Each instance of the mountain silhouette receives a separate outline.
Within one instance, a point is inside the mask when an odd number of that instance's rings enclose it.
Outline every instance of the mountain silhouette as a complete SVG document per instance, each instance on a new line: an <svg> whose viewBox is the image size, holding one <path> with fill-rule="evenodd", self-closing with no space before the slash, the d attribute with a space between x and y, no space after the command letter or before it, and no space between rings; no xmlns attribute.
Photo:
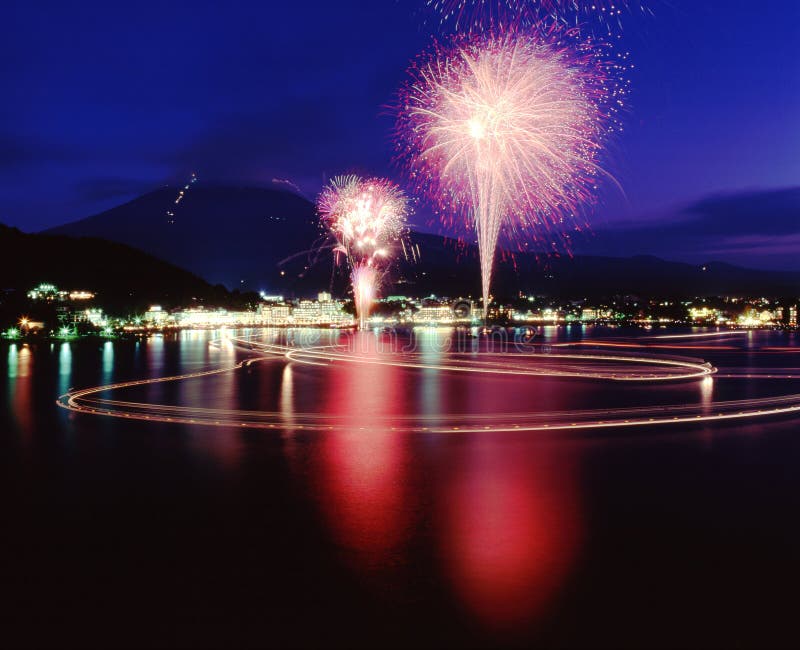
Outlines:
<svg viewBox="0 0 800 650"><path fill-rule="evenodd" d="M51 229L47 233L83 237L95 237L123 243L188 270L212 284L222 284L231 289L280 293L289 296L311 296L324 289L343 296L347 291L347 270L336 266L329 242L320 226L312 201L282 189L194 184L187 186L166 186L105 212ZM592 298L617 295L664 296L724 295L796 295L800 286L800 272L759 271L716 262L700 265L666 261L654 256L610 257L517 253L500 250L495 266L493 286L498 297L507 298L530 293ZM479 295L480 273L476 247L468 242L460 242L432 234L411 232L407 260L401 255L383 291L413 295Z"/></svg>

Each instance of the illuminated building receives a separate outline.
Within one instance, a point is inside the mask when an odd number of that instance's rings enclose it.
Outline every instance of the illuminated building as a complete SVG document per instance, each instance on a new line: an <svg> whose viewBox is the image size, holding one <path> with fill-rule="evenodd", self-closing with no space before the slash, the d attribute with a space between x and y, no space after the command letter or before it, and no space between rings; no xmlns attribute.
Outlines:
<svg viewBox="0 0 800 650"><path fill-rule="evenodd" d="M68 294L69 300L76 301L81 301L90 300L94 298L95 294L88 291L81 291L73 291Z"/></svg>
<svg viewBox="0 0 800 650"><path fill-rule="evenodd" d="M703 307L693 307L689 309L689 313L690 319L697 322L706 321L717 321L722 320L722 315L720 311L705 306Z"/></svg>
<svg viewBox="0 0 800 650"><path fill-rule="evenodd" d="M301 324L311 324L318 322L320 313L318 303L308 300L302 300L295 305L292 311L292 319L294 323Z"/></svg>
<svg viewBox="0 0 800 650"><path fill-rule="evenodd" d="M46 324L42 321L34 321L27 319L22 319L20 322L20 331L23 333L37 332L43 330Z"/></svg>
<svg viewBox="0 0 800 650"><path fill-rule="evenodd" d="M86 320L92 324L99 327L105 327L108 323L108 319L104 314L102 309L93 308L95 309L88 309L84 312Z"/></svg>
<svg viewBox="0 0 800 650"><path fill-rule="evenodd" d="M31 300L37 301L41 300L50 302L61 299L66 296L66 292L60 292L54 284L42 283L27 293L27 297Z"/></svg>
<svg viewBox="0 0 800 650"><path fill-rule="evenodd" d="M451 323L455 320L453 311L450 304L441 304L437 305L430 305L422 306L413 316L414 323L426 323L430 324L441 323Z"/></svg>
<svg viewBox="0 0 800 650"><path fill-rule="evenodd" d="M318 301L302 300L295 304L291 312L291 323L301 325L343 325L352 323L352 317L343 311L341 302L332 300L330 293L323 292L318 295Z"/></svg>
<svg viewBox="0 0 800 650"><path fill-rule="evenodd" d="M162 310L161 306L151 306L148 311L144 314L143 321L148 324L156 326L161 326L165 323L168 316L168 313Z"/></svg>
<svg viewBox="0 0 800 650"><path fill-rule="evenodd" d="M491 306L487 313L488 318L493 319L497 319L501 318L512 319L514 315L514 311L511 307L507 306Z"/></svg>
<svg viewBox="0 0 800 650"><path fill-rule="evenodd" d="M513 312L513 320L524 322L535 322L556 323L563 320L563 315L557 309L549 308L535 311L531 310L525 311L527 312L517 311Z"/></svg>
<svg viewBox="0 0 800 650"><path fill-rule="evenodd" d="M344 311L342 302L331 299L330 293L320 293L318 301L302 300L293 305L276 302L261 302L255 310L231 311L224 309L207 309L199 307L166 311L159 306L153 306L143 315L142 322L147 326L153 328L196 328L201 329L223 327L247 327L304 325L315 326L323 325L348 326L352 324L352 317Z"/></svg>
<svg viewBox="0 0 800 650"><path fill-rule="evenodd" d="M273 304L267 303L258 306L257 311L260 317L260 320L263 325L285 325L289 322L289 318L291 314L291 306L284 304Z"/></svg>
<svg viewBox="0 0 800 650"><path fill-rule="evenodd" d="M582 310L580 320L585 322L605 319L609 319L613 316L611 310L602 308L584 308Z"/></svg>
<svg viewBox="0 0 800 650"><path fill-rule="evenodd" d="M544 322L557 322L562 319L561 315L559 311L555 309L545 309L541 311L541 320Z"/></svg>
<svg viewBox="0 0 800 650"><path fill-rule="evenodd" d="M745 327L756 327L769 326L775 324L776 320L775 315L772 311L765 309L759 310L748 307L743 314L741 314L737 320L738 325Z"/></svg>
<svg viewBox="0 0 800 650"><path fill-rule="evenodd" d="M229 326L252 326L261 324L256 311L228 311L224 309L212 310L206 310L202 308L193 308L174 312L170 315L170 319L177 327L186 328L201 328Z"/></svg>
<svg viewBox="0 0 800 650"><path fill-rule="evenodd" d="M83 301L90 300L95 298L95 293L83 290L77 290L69 291L59 290L55 285L48 283L42 283L27 292L27 296L30 300L37 301L57 302L74 301Z"/></svg>

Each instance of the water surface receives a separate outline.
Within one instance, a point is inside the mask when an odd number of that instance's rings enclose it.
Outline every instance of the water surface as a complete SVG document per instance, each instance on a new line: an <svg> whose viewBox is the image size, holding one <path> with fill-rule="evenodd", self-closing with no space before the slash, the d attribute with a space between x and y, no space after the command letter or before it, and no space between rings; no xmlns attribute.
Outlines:
<svg viewBox="0 0 800 650"><path fill-rule="evenodd" d="M390 422L407 414L479 413L574 409L751 398L778 392L798 392L796 380L697 380L664 385L615 385L594 381L471 377L444 371L359 364L322 368L275 360L204 379L134 388L124 398L157 403L275 411L285 417L282 428L267 430L148 423L72 413L58 408L54 400L69 389L233 365L247 354L231 346L209 344L219 333L187 332L137 341L0 344L0 473L2 629L8 645L115 646L364 646L787 647L796 637L794 594L800 581L800 438L792 418L597 432L428 434L391 431ZM787 370L800 365L796 335L752 331L743 337L706 340L702 350L660 350L708 359L720 367ZM563 327L544 332L548 342L654 334ZM330 432L293 427L293 414L312 411L338 415L347 425ZM436 345L440 332L419 332L421 353L433 361L447 354Z"/></svg>

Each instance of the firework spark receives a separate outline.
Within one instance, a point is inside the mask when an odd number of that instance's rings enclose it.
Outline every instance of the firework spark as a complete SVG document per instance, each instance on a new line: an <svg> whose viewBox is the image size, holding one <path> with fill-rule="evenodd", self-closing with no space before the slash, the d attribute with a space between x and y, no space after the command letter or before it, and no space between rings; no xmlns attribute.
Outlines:
<svg viewBox="0 0 800 650"><path fill-rule="evenodd" d="M610 104L621 99L595 51L588 46L576 51L540 37L509 34L502 36L487 35L458 40L450 47L441 47L422 57L410 71L411 78L401 92L397 123L398 149L414 184L436 202L446 216L463 215L475 228L481 261L484 316L488 307L493 261L501 229L551 241L566 220L594 197L601 171L598 160L607 135L615 126Z"/></svg>
<svg viewBox="0 0 800 650"><path fill-rule="evenodd" d="M397 243L401 242L406 232L406 220L410 212L407 197L394 183L384 179L373 178L365 179L352 175L334 178L319 196L317 206L323 222L337 242L336 251L345 257L350 267L357 318L363 329L379 288L383 275L391 260Z"/></svg>
<svg viewBox="0 0 800 650"><path fill-rule="evenodd" d="M602 25L607 32L620 25L624 13L630 10L634 4L644 8L641 3L630 0L426 0L427 8L439 14L441 26L451 24L459 31L478 31L489 28L504 26L531 26L546 20L568 25Z"/></svg>

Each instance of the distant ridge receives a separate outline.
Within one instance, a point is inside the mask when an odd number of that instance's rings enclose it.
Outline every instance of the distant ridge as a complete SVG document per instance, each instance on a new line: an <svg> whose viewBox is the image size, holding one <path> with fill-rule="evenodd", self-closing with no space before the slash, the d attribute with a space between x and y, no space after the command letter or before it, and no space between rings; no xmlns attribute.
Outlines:
<svg viewBox="0 0 800 650"><path fill-rule="evenodd" d="M176 205L176 196L183 187L163 187L108 211L51 229L47 233L75 236L93 236L124 243L185 268L209 282L243 290L260 290L297 296L309 296L324 288L342 294L347 290L345 274L334 270L331 254L320 245L324 240L312 202L285 189L207 185L199 182L191 186ZM800 272L756 271L714 261L702 266L667 261L653 256L615 257L538 255L530 253L504 254L496 265L494 286L498 297L512 297L521 292L592 298L616 295L639 295L643 296L746 295L795 296L800 294ZM480 282L476 249L433 234L411 233L412 244L420 249L421 259L416 265L401 261L394 276L396 284L384 290L412 294L476 294Z"/></svg>

